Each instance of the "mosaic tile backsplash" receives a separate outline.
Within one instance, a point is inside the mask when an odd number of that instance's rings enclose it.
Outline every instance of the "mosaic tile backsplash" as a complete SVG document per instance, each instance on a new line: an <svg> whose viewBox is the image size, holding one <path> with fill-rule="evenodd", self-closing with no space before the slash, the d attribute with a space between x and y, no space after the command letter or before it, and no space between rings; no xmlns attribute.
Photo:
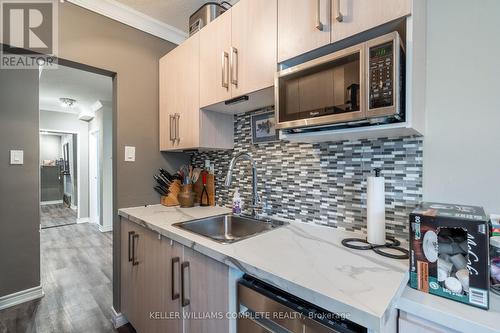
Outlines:
<svg viewBox="0 0 500 333"><path fill-rule="evenodd" d="M251 130L251 114L269 111L269 109L249 112L235 116L235 145L233 150L192 153L192 164L203 168L206 158L215 163L216 185L216 200L219 205L230 206L235 188L239 187L245 204L251 204L251 169L248 161L239 161L235 171L232 188L226 189L223 184L229 163L232 157L239 152L250 152L256 161L258 173L258 190L265 207L266 213L297 221L320 224L352 231L366 232L366 180L375 168L381 168L386 184L386 204L387 234L404 239L408 239L408 215L422 198L422 137L390 138L308 144L282 141L252 145Z"/></svg>

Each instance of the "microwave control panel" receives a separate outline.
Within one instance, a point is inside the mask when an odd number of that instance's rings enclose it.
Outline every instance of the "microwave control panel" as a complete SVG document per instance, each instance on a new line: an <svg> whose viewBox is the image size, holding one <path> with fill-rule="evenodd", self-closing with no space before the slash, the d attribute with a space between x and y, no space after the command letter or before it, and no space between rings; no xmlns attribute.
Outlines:
<svg viewBox="0 0 500 333"><path fill-rule="evenodd" d="M394 66L393 45L393 41L375 46L370 48L369 53L369 109L373 109L385 107L390 107L394 105L394 79L393 70Z"/></svg>

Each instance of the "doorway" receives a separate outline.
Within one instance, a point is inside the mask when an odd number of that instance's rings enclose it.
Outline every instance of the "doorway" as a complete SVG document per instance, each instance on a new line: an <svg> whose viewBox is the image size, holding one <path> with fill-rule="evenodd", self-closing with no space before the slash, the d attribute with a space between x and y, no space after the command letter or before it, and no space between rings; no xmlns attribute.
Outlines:
<svg viewBox="0 0 500 333"><path fill-rule="evenodd" d="M41 128L40 133L40 196L41 216L40 223L42 229L68 225L77 223L78 209L78 190L77 183L78 163L77 159L78 153L78 135L75 133L66 133L58 131L52 131Z"/></svg>

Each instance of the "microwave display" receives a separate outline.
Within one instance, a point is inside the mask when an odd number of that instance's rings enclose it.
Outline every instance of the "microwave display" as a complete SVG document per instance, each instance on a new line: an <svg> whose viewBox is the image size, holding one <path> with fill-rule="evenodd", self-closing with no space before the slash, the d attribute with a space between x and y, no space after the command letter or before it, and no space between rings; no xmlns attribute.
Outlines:
<svg viewBox="0 0 500 333"><path fill-rule="evenodd" d="M390 107L394 105L393 98L393 89L394 85L393 70L394 63L393 62L393 41L370 48L369 55L369 109L373 109L385 107Z"/></svg>

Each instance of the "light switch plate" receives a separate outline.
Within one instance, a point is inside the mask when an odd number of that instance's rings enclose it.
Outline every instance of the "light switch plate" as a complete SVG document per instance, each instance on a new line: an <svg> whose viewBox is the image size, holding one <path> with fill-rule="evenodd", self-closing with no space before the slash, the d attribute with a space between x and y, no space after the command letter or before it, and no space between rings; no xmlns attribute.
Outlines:
<svg viewBox="0 0 500 333"><path fill-rule="evenodd" d="M10 164L13 165L23 165L24 163L24 151L22 150L10 150Z"/></svg>
<svg viewBox="0 0 500 333"><path fill-rule="evenodd" d="M125 161L128 162L135 162L135 147L131 146L125 146Z"/></svg>

